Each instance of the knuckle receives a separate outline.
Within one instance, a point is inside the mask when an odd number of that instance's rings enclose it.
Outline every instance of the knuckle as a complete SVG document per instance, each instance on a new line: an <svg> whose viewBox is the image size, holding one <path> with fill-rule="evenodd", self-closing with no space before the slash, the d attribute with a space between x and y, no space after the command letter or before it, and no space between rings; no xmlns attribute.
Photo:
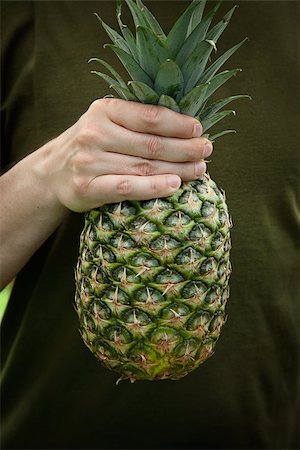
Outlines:
<svg viewBox="0 0 300 450"><path fill-rule="evenodd" d="M89 111L94 114L98 114L107 115L108 110L112 108L115 110L120 110L120 108L122 108L124 100L116 98L106 97L104 98L96 99L90 104Z"/></svg>
<svg viewBox="0 0 300 450"><path fill-rule="evenodd" d="M125 196L130 195L133 189L132 183L129 179L125 179L117 183L116 189L117 193L122 196Z"/></svg>
<svg viewBox="0 0 300 450"><path fill-rule="evenodd" d="M92 165L94 161L94 159L91 154L87 151L83 149L81 149L75 153L71 159L71 168L74 173L77 174L81 172L86 168Z"/></svg>
<svg viewBox="0 0 300 450"><path fill-rule="evenodd" d="M159 159L163 149L162 138L161 138L158 136L150 136L147 140L147 147L148 155L150 159Z"/></svg>
<svg viewBox="0 0 300 450"><path fill-rule="evenodd" d="M89 108L90 110L94 110L98 111L104 109L108 106L112 104L111 103L115 101L117 99L111 98L99 98L101 99L97 99L92 102Z"/></svg>
<svg viewBox="0 0 300 450"><path fill-rule="evenodd" d="M139 175L143 176L147 176L152 175L154 170L153 165L154 164L150 161L145 160L145 161L138 162L136 165L136 170L138 174Z"/></svg>
<svg viewBox="0 0 300 450"><path fill-rule="evenodd" d="M97 99L93 101L90 105L88 109L88 111L95 112L99 111L103 106L103 99Z"/></svg>
<svg viewBox="0 0 300 450"><path fill-rule="evenodd" d="M143 105L142 114L142 118L146 124L151 126L155 126L159 123L161 116L161 111L159 107L155 105Z"/></svg>
<svg viewBox="0 0 300 450"><path fill-rule="evenodd" d="M89 184L88 180L84 177L79 175L74 175L72 181L73 184L72 187L74 195L75 198L82 199L86 197L87 195L88 188Z"/></svg>
<svg viewBox="0 0 300 450"><path fill-rule="evenodd" d="M94 143L97 138L96 132L90 127L86 124L82 126L78 133L76 135L74 139L74 145L76 149L82 149L87 147Z"/></svg>

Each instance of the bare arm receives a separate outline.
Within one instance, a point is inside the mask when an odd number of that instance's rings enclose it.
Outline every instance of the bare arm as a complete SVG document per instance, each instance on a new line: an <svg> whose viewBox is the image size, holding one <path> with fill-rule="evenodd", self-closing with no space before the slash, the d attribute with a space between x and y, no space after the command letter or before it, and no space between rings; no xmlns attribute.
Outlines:
<svg viewBox="0 0 300 450"><path fill-rule="evenodd" d="M25 158L0 177L0 189L1 193L0 214L1 219L0 236L1 247L0 258L0 288L4 287L18 272L35 252L63 220L68 211L82 212L101 205L128 199L137 200L168 196L179 187L181 179L186 180L194 179L202 175L206 169L203 159L211 154L212 150L211 144L201 136L201 128L194 119L157 106L143 105L116 99L103 99L93 103L88 110L74 125L59 136Z"/></svg>

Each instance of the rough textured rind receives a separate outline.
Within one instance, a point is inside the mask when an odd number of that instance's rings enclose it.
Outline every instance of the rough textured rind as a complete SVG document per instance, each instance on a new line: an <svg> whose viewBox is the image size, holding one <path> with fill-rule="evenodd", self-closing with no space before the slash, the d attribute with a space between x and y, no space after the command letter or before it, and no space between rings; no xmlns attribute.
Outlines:
<svg viewBox="0 0 300 450"><path fill-rule="evenodd" d="M228 283L231 271L229 258L231 222L223 193L206 174L199 180L183 184L173 196L162 199L106 205L86 213L85 226L81 235L80 254L76 270L76 298L75 305L80 321L81 334L86 345L105 366L120 373L121 378L154 380L165 379L179 379L196 368L213 354L214 347L226 318L225 307L229 294Z"/></svg>

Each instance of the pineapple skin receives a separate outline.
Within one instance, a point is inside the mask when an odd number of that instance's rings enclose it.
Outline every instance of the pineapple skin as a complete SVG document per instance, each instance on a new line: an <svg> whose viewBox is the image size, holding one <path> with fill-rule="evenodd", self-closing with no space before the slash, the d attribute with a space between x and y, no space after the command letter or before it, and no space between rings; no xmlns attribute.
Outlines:
<svg viewBox="0 0 300 450"><path fill-rule="evenodd" d="M226 317L225 308L229 295L229 280L231 272L230 255L231 242L230 237L231 220L229 215L224 193L206 173L198 180L184 183L176 193L166 198L143 201L128 201L104 206L85 213L85 224L80 241L80 254L75 272L76 285L75 308L79 317L81 335L86 345L104 366L120 373L120 379L143 380L180 379L195 369L212 355Z"/></svg>

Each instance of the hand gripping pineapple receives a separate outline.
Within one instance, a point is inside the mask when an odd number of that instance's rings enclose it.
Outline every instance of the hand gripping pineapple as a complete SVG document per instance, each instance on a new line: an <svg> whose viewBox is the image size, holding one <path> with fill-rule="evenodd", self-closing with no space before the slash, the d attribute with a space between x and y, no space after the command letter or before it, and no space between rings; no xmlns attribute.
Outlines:
<svg viewBox="0 0 300 450"><path fill-rule="evenodd" d="M120 373L120 379L143 380L178 379L188 374L213 354L215 345L226 319L225 308L229 295L230 259L230 219L224 193L208 175L204 174L200 179L184 182L172 196L141 201L127 201L103 206L86 213L85 226L81 235L80 254L76 270L76 295L75 304L79 317L81 334L86 345L105 366ZM108 45L116 54L129 74L130 80L127 84L114 69L103 60L95 58L110 74L93 71L107 82L123 100L159 105L199 119L205 133L214 125L233 111L221 109L231 101L246 96L238 95L211 102L210 98L219 87L241 69L218 71L228 59L242 44L244 40L210 62L218 39L226 27L235 9L231 9L221 21L212 26L210 25L219 6L218 2L209 13L204 13L205 0L193 0L166 36L156 19L141 1L125 0L132 14L136 29L134 34L121 21L121 4L117 3L117 16L121 35L98 18L114 44ZM234 130L225 130L215 135L207 135L211 141Z"/></svg>

